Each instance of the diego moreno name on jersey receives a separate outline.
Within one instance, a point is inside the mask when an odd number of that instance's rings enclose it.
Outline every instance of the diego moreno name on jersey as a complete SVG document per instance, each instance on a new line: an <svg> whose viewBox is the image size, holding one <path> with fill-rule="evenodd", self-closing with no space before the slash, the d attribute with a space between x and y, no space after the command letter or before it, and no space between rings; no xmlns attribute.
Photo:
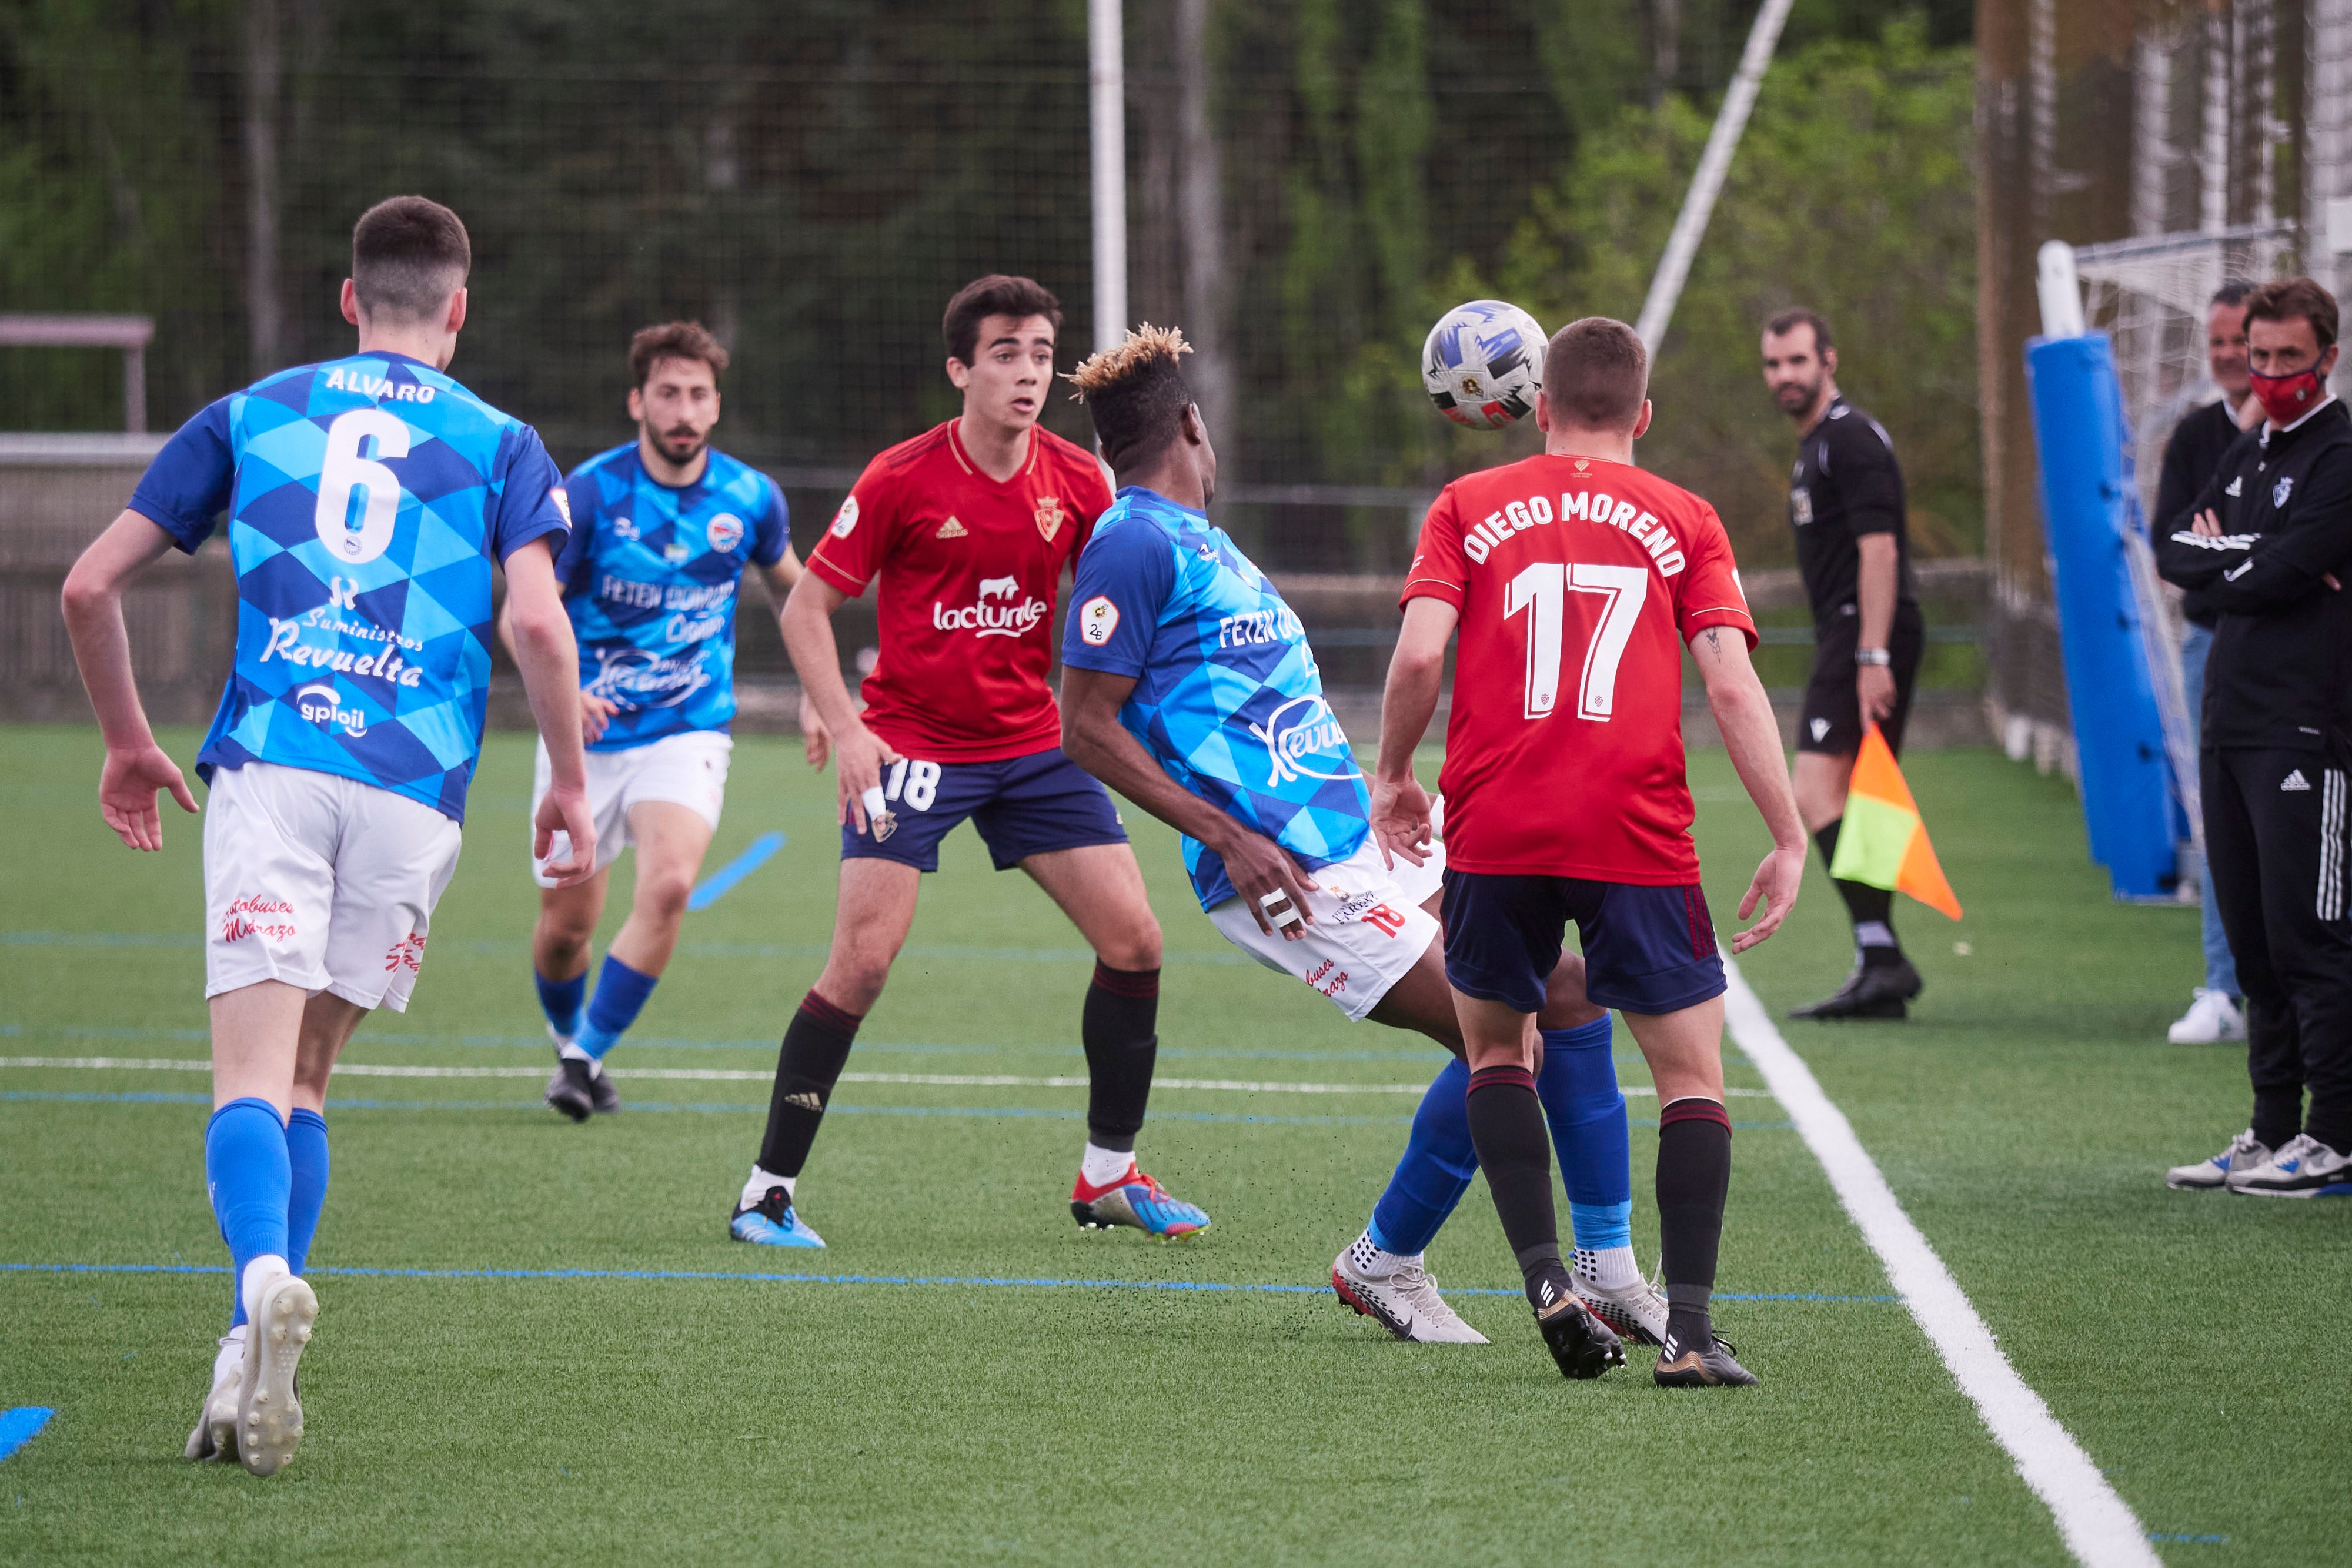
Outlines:
<svg viewBox="0 0 2352 1568"><path fill-rule="evenodd" d="M1605 460L1546 455L1454 480L1432 508L1402 599L1434 598L1455 606L1460 617L1455 676L1441 785L1447 800L1447 863L1470 872L1543 873L1656 886L1688 883L1697 876L1680 727L1683 645L1711 627L1734 627L1753 645L1755 633L1722 524L1706 503L1642 470Z"/></svg>

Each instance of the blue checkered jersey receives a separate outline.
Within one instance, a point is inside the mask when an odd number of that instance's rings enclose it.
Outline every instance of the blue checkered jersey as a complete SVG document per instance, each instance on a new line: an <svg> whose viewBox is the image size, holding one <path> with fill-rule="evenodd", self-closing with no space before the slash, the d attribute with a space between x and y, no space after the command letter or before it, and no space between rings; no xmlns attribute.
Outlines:
<svg viewBox="0 0 2352 1568"><path fill-rule="evenodd" d="M726 730L736 710L732 676L738 587L747 562L772 568L789 547L786 505L779 487L767 476L713 449L699 480L685 488L664 486L646 473L635 441L588 459L564 481L575 528L557 565L580 649L582 687L619 707L593 750L618 751L689 730Z"/></svg>
<svg viewBox="0 0 2352 1568"><path fill-rule="evenodd" d="M236 661L220 708L197 758L200 776L257 760L355 779L425 803L459 821L478 753L490 676L493 563L544 535L559 549L568 526L558 472L536 433L427 364L397 353L376 352L280 371L204 409L168 441L143 476L130 504L191 553L211 534L224 507L239 597Z"/></svg>
<svg viewBox="0 0 2352 1568"><path fill-rule="evenodd" d="M1356 853L1368 837L1369 800L1360 768L1323 693L1318 666L1298 619L1265 576L1208 517L1143 487L1121 488L1079 559L1062 644L1066 665L1136 677L1136 685L1121 709L1121 722L1179 785L1281 845L1310 871ZM1187 835L1182 850L1197 896L1205 910L1237 896L1220 857Z"/></svg>

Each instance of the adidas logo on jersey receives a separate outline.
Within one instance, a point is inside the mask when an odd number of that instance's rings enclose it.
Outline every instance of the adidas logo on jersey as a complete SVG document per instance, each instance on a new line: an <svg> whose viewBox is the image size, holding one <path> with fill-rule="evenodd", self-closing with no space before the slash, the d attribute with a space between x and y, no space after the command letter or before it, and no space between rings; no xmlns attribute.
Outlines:
<svg viewBox="0 0 2352 1568"><path fill-rule="evenodd" d="M2232 497L2240 497L2242 493L2242 474L2233 477L2231 483L2222 492L2225 496Z"/></svg>
<svg viewBox="0 0 2352 1568"><path fill-rule="evenodd" d="M2298 768L2291 771L2280 787L2282 791L2290 792L2300 791L2308 792L2312 787Z"/></svg>
<svg viewBox="0 0 2352 1568"><path fill-rule="evenodd" d="M955 517L951 516L935 531L934 538L940 539L962 538L969 537L969 531Z"/></svg>
<svg viewBox="0 0 2352 1568"><path fill-rule="evenodd" d="M814 1092L800 1092L784 1096L782 1103L786 1105L821 1113L824 1108L822 1098Z"/></svg>

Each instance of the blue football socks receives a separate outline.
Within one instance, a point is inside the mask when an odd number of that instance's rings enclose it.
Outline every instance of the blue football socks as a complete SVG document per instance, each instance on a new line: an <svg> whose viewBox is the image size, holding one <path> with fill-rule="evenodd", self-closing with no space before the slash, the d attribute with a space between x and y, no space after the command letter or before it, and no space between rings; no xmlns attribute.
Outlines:
<svg viewBox="0 0 2352 1568"><path fill-rule="evenodd" d="M235 1100L215 1111L205 1128L205 1165L209 1194L222 1235L232 1254L233 1323L243 1322L242 1283L247 1267L257 1257L288 1254L288 1219L291 1176L286 1128L274 1106L263 1100L249 1097Z"/></svg>
<svg viewBox="0 0 2352 1568"><path fill-rule="evenodd" d="M1450 1060L1427 1090L1413 1117L1406 1150L1373 1211L1369 1231L1373 1243L1385 1251L1408 1257L1423 1251L1460 1201L1478 1166L1469 1128L1467 1102L1470 1071L1462 1060Z"/></svg>
<svg viewBox="0 0 2352 1568"><path fill-rule="evenodd" d="M1625 1103L1617 1082L1611 1053L1612 1020L1606 1016L1579 1029L1544 1031L1545 1060L1535 1082L1561 1165L1578 1249L1594 1250L1630 1245L1631 1184ZM1424 1250L1464 1195L1478 1166L1467 1116L1468 1067L1454 1059L1435 1077L1415 1113L1404 1154L1374 1209L1368 1230L1374 1246L1408 1257Z"/></svg>
<svg viewBox="0 0 2352 1568"><path fill-rule="evenodd" d="M601 1061L635 1020L658 979L636 970L608 952L603 962L593 997L587 1006L585 1019L576 1036L578 1045L590 1058Z"/></svg>
<svg viewBox="0 0 2352 1568"><path fill-rule="evenodd" d="M292 1273L302 1275L323 1207L330 1178L330 1156L327 1124L318 1112L298 1107L291 1112L286 1132L290 1173L286 1256Z"/></svg>
<svg viewBox="0 0 2352 1568"><path fill-rule="evenodd" d="M534 977L542 1010L554 1031L566 1039L575 1038L580 1032L587 977L585 972L564 980L551 980L534 970Z"/></svg>
<svg viewBox="0 0 2352 1568"><path fill-rule="evenodd" d="M1575 1030L1541 1031L1546 1057L1537 1082L1569 1197L1576 1248L1588 1250L1630 1246L1631 1188L1626 1106L1616 1079L1612 1054L1612 1019L1607 1016Z"/></svg>

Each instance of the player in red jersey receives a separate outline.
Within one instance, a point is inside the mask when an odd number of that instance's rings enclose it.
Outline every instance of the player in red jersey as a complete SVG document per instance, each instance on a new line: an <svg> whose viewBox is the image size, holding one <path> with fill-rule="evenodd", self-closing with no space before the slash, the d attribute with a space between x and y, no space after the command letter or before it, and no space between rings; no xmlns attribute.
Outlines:
<svg viewBox="0 0 2352 1568"><path fill-rule="evenodd" d="M1065 910L1098 957L1080 1019L1090 1077L1087 1138L1070 1206L1081 1225L1129 1225L1166 1237L1204 1229L1210 1218L1139 1172L1133 1152L1153 1075L1160 936L1135 857L1108 793L1059 750L1060 716L1048 685L1058 581L1113 497L1094 455L1037 426L1052 380L1060 308L1055 296L1030 278L991 275L968 285L950 301L943 322L949 378L963 394L963 413L870 462L820 541L782 615L783 635L801 681L834 737L843 853L835 927L826 966L783 1034L764 1142L730 1223L736 1239L793 1248L824 1245L793 1207L796 1182L862 1019L878 998L914 916L921 873L937 870L940 840L970 817L1001 871L1021 867ZM844 681L830 616L877 580L880 650L859 715Z"/></svg>
<svg viewBox="0 0 2352 1568"><path fill-rule="evenodd" d="M1748 655L1756 635L1720 519L1704 501L1632 465L1633 441L1648 428L1647 352L1623 323L1592 317L1566 326L1549 343L1537 415L1545 454L1454 481L1433 506L1402 595L1405 619L1386 688L1372 821L1385 851L1419 863L1430 842L1429 802L1411 766L1435 708L1448 639L1460 632L1444 764L1446 969L1473 1071L1468 1103L1472 1138L1547 1343L1569 1376L1593 1375L1595 1354L1558 1249L1543 1113L1530 1075L1536 1018L1570 918L1579 925L1591 1002L1621 1011L1650 1064L1662 1108L1656 1187L1669 1322L1654 1379L1680 1386L1755 1382L1714 1333L1708 1312L1728 1178L1730 1134L1720 1058L1725 977L1699 879L1680 726L1682 648L1690 647L1735 767L1775 840L1738 910L1764 915L1731 944L1737 953L1772 935L1796 899L1807 845L1782 764L1779 728Z"/></svg>

